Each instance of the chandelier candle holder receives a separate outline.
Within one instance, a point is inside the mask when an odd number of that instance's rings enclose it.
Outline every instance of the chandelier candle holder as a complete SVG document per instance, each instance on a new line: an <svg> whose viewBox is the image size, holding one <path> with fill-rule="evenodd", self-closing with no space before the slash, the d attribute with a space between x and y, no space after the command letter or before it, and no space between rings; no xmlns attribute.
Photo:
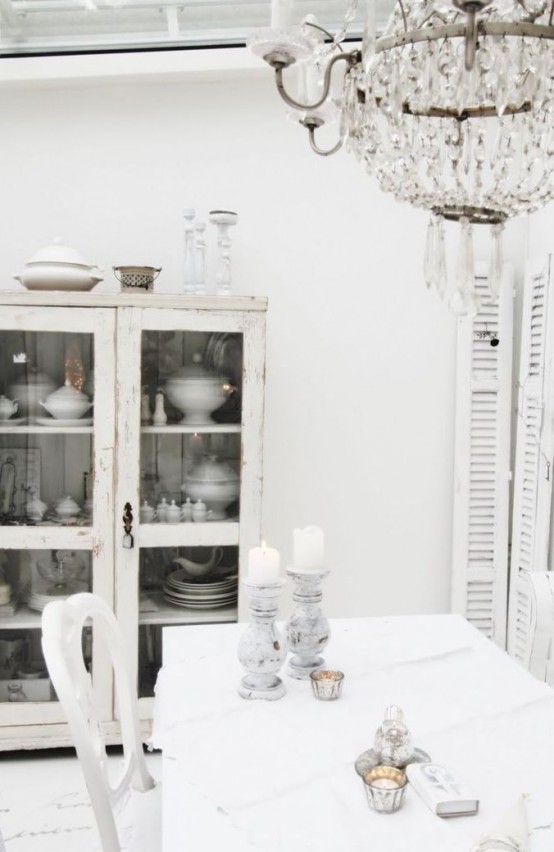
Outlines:
<svg viewBox="0 0 554 852"><path fill-rule="evenodd" d="M294 530L294 546L293 565L286 570L293 583L293 599L297 605L286 623L286 632L288 649L292 654L287 667L287 675L297 679L309 679L312 672L325 666L325 660L320 654L328 644L330 633L330 624L323 614L320 605L323 596L322 582L330 573L328 569L323 567L324 553L324 536L322 530L313 525L301 530Z"/></svg>
<svg viewBox="0 0 554 852"><path fill-rule="evenodd" d="M277 90L286 104L299 112L313 151L326 156L346 146L385 191L430 213L424 264L425 283L445 299L454 313L474 315L480 308L474 285L473 227L488 224L491 234L489 281L491 299L498 297L502 266L502 231L507 219L542 208L554 196L554 0L398 0L382 35L374 37L374 4L368 2L362 50L344 51L341 46L359 1L352 0L340 32L324 44L313 35L319 26L310 19L297 26L275 27L256 32L249 42L253 52L263 58L274 71ZM286 69L295 64L322 68L319 98L295 100L285 88ZM329 150L320 149L315 134L326 121L321 108L332 102L340 114L337 143ZM455 275L447 277L444 226L446 220L460 223L460 244ZM342 68L342 93L336 97L330 78Z"/></svg>
<svg viewBox="0 0 554 852"><path fill-rule="evenodd" d="M279 551L263 546L250 550L248 560L248 574L243 583L246 590L251 618L251 622L239 640L238 651L238 659L247 673L241 680L238 690L240 696L246 699L277 700L285 695L286 689L278 674L286 658L286 641L276 626L275 621L278 611L279 600L285 583L279 576Z"/></svg>

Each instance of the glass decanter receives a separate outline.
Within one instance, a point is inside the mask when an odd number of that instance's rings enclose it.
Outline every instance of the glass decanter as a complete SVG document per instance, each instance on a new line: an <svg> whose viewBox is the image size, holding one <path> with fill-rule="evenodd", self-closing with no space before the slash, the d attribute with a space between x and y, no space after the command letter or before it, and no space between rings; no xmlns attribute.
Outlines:
<svg viewBox="0 0 554 852"><path fill-rule="evenodd" d="M46 595L58 596L63 595L67 596L81 590L80 585L76 582L83 574L85 567L84 560L72 551L57 551L51 560L38 560L37 565L38 573L44 579L52 583L46 590Z"/></svg>

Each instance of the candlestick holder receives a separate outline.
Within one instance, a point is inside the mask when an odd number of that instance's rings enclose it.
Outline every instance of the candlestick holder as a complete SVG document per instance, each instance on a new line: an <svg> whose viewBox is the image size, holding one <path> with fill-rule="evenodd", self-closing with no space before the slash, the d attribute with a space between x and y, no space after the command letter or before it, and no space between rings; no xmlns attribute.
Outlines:
<svg viewBox="0 0 554 852"><path fill-rule="evenodd" d="M329 574L328 568L310 572L302 572L290 566L286 571L294 582L293 599L298 604L286 623L286 632L288 648L293 654L288 663L287 673L297 679L308 679L313 671L325 666L325 659L319 654L328 644L330 633L330 626L319 605L323 595L322 582Z"/></svg>
<svg viewBox="0 0 554 852"><path fill-rule="evenodd" d="M278 602L285 580L278 580L270 584L254 583L247 580L243 580L247 593L249 608L252 620L248 627L239 640L238 651L238 658L247 673L241 680L238 690L240 696L247 699L258 699L275 700L281 698L286 692L283 682L277 675L283 664L286 657L286 641L275 625L275 620L278 610Z"/></svg>

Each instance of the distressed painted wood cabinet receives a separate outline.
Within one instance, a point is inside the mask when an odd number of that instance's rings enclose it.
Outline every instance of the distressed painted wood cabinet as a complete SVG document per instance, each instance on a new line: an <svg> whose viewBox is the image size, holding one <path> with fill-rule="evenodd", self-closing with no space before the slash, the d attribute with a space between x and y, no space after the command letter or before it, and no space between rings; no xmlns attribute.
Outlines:
<svg viewBox="0 0 554 852"><path fill-rule="evenodd" d="M40 613L47 601L81 590L93 590L112 604L124 631L139 691L141 719L148 731L154 682L161 659L162 625L237 621L244 611L237 580L248 549L260 541L266 300L262 299L127 295L1 293L0 304L0 749L58 746L69 742L63 714L47 678L40 647ZM84 652L101 693L100 710L108 737L116 743L119 733L112 680L104 652L91 630L84 638ZM94 405L86 411L86 398Z"/></svg>

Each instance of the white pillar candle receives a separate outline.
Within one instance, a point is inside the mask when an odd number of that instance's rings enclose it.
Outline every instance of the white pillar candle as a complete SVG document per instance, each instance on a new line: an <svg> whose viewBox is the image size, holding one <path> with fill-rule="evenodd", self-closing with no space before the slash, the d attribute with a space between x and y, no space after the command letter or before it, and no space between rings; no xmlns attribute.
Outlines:
<svg viewBox="0 0 554 852"><path fill-rule="evenodd" d="M276 548L267 547L263 541L261 546L252 548L248 554L248 571L246 581L257 584L269 584L276 583L279 579L280 554Z"/></svg>
<svg viewBox="0 0 554 852"><path fill-rule="evenodd" d="M292 22L293 0L272 0L271 7L271 28L285 30L292 26Z"/></svg>
<svg viewBox="0 0 554 852"><path fill-rule="evenodd" d="M324 568L324 533L319 527L313 526L308 526L303 529L294 529L293 534L293 565L296 570L302 572L316 571Z"/></svg>

